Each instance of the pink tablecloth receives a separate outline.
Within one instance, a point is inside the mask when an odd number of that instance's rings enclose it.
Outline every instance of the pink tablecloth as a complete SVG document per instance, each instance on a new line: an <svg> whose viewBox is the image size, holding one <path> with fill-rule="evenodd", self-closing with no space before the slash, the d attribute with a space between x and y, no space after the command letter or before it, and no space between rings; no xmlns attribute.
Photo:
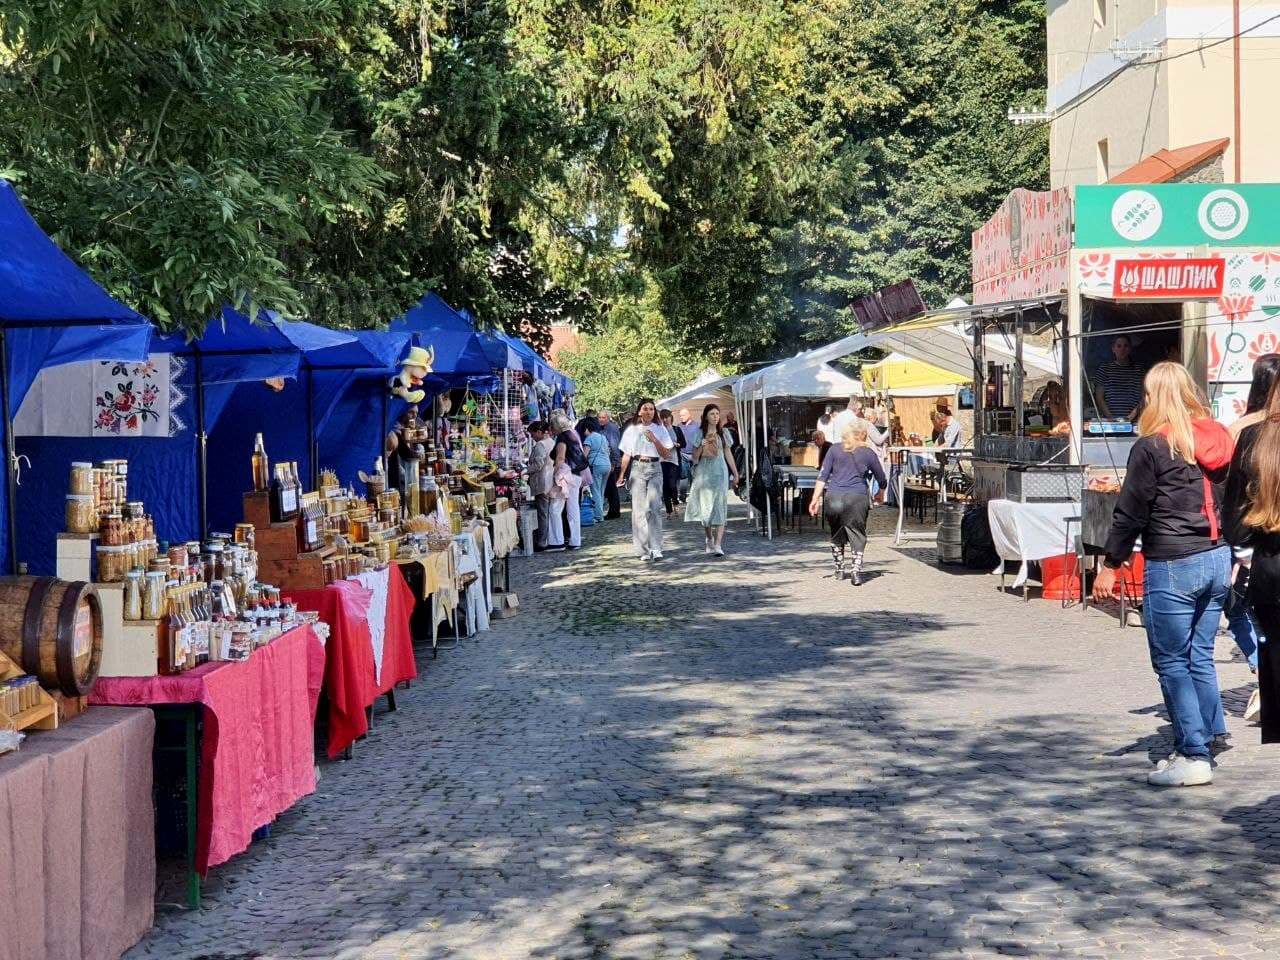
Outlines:
<svg viewBox="0 0 1280 960"><path fill-rule="evenodd" d="M0 756L0 960L115 960L149 930L153 922L155 887L154 816L151 792L154 719L150 711L95 707L54 731L32 732L17 752Z"/></svg>
<svg viewBox="0 0 1280 960"><path fill-rule="evenodd" d="M212 663L176 676L99 678L93 690L91 702L121 705L201 704L205 707L201 763L196 868L201 874L248 848L254 832L315 789L313 722L324 670L324 648L310 626L300 626L254 652L246 662Z"/></svg>

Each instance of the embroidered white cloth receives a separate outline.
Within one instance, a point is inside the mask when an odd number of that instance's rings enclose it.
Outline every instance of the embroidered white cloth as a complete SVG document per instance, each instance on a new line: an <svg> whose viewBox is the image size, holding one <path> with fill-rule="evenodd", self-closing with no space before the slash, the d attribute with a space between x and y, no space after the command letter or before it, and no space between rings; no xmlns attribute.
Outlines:
<svg viewBox="0 0 1280 960"><path fill-rule="evenodd" d="M351 577L372 592L372 597L369 609L369 628L375 663L375 678L380 685L385 643L386 616L389 582L389 567L381 570L367 571Z"/></svg>
<svg viewBox="0 0 1280 960"><path fill-rule="evenodd" d="M15 434L27 436L76 436L169 437L185 427L174 412L185 397L175 383L184 366L182 358L171 354L152 354L146 362L88 361L47 368L40 372L24 400L15 419Z"/></svg>

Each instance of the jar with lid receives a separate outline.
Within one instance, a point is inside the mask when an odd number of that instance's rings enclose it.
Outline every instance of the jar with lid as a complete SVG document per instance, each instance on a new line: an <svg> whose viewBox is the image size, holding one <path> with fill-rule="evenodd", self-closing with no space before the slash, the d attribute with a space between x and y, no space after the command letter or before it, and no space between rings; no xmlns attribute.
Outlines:
<svg viewBox="0 0 1280 960"><path fill-rule="evenodd" d="M97 577L98 582L109 583L117 583L122 581L124 572L123 565L124 560L123 556L124 546L99 544L97 551L98 570Z"/></svg>
<svg viewBox="0 0 1280 960"><path fill-rule="evenodd" d="M205 581L209 583L222 580L225 573L224 556L224 548L221 543L211 542L205 544L201 559Z"/></svg>
<svg viewBox="0 0 1280 960"><path fill-rule="evenodd" d="M123 597L123 618L128 621L137 621L143 619L143 604L142 573L138 570L131 570L126 573L124 581L125 585Z"/></svg>
<svg viewBox="0 0 1280 960"><path fill-rule="evenodd" d="M234 539L235 543L245 545L251 549L255 547L256 543L256 537L254 524L250 523L237 523L234 532Z"/></svg>
<svg viewBox="0 0 1280 960"><path fill-rule="evenodd" d="M69 492L73 494L93 496L95 492L93 468L92 463L82 462L73 462L70 469Z"/></svg>
<svg viewBox="0 0 1280 960"><path fill-rule="evenodd" d="M93 494L72 493L67 495L65 519L67 532L85 534L92 533L98 529L98 517L94 504Z"/></svg>
<svg viewBox="0 0 1280 960"><path fill-rule="evenodd" d="M165 605L165 586L167 578L167 572L162 570L150 570L145 576L142 598L142 619L149 620L159 620L164 615Z"/></svg>

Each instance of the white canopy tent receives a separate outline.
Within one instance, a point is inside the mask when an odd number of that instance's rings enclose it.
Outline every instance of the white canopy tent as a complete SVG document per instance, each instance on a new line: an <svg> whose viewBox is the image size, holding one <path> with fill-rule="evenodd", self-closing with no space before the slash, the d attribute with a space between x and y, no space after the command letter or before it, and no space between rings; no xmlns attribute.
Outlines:
<svg viewBox="0 0 1280 960"><path fill-rule="evenodd" d="M814 348L739 378L734 389L739 410L738 421L750 435L747 445L749 477L757 465L759 438L755 436L755 417L750 415L750 404L760 402L762 430L768 435L767 399L782 396L846 397L863 394L862 385L830 367L829 362L870 347L896 352L971 379L975 371L973 336L968 332L971 321L990 315L995 316L1044 309L1048 303L1062 298L1046 298L1032 301L970 306L962 300L953 300L947 308L871 332L853 334L820 347ZM1062 377L1062 347L1057 343L1049 351L1024 342L1021 346L1021 365L1026 384L1032 384ZM1018 345L1001 334L988 334L983 337L984 360L1007 366L1016 366ZM766 503L766 534L771 536L771 509ZM791 392L796 388L822 391L813 393Z"/></svg>
<svg viewBox="0 0 1280 960"><path fill-rule="evenodd" d="M658 401L658 407L676 410L682 407L689 407L696 417L707 404L715 403L725 408L733 405L733 385L738 378L737 376L722 377L716 369L706 368L698 377L675 394Z"/></svg>

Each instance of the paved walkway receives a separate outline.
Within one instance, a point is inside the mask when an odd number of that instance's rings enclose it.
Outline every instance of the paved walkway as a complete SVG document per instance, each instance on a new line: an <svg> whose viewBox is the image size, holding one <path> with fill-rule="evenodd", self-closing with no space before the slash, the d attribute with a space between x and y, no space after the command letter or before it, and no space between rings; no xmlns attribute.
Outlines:
<svg viewBox="0 0 1280 960"><path fill-rule="evenodd" d="M1248 692L1248 670L1221 644L1219 666L1235 741L1210 788L1157 793L1142 782L1150 758L1170 749L1141 630L1119 630L1113 617L999 595L992 577L931 566L932 550L872 543L869 582L860 589L828 580L820 540L789 537L768 545L736 523L725 560L705 557L684 528L660 566L630 560L628 530L617 523L588 531L586 550L513 562L522 613L436 660L352 762L326 765L319 792L280 819L272 837L212 874L202 913L165 913L152 937L129 956L176 958L645 958L1258 957L1279 955L1280 753L1259 748L1257 730L1238 719Z"/></svg>

